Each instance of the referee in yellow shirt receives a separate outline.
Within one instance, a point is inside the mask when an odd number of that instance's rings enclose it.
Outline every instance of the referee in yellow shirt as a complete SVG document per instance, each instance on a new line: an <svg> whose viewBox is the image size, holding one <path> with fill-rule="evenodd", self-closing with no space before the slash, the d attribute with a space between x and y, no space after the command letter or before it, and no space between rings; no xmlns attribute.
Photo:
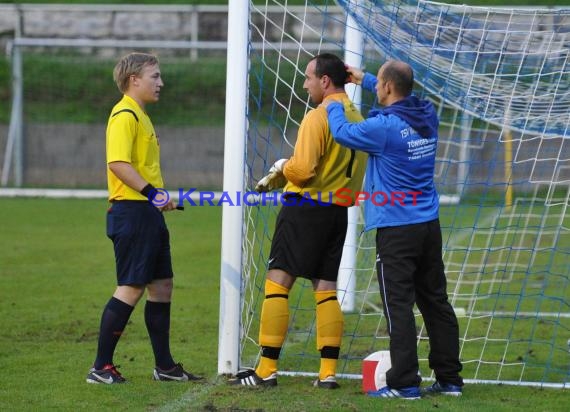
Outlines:
<svg viewBox="0 0 570 412"><path fill-rule="evenodd" d="M262 348L260 362L255 370L249 369L239 372L230 384L249 386L277 386L277 363L288 328L289 318L288 298L289 292L298 276L312 280L316 305L317 345L321 359L318 379L314 382L314 386L325 389L337 389L339 385L336 380L336 371L344 325L344 319L337 297L337 278L347 228L348 198L336 196L340 188L351 194L354 203L354 193L361 190L367 155L344 147L335 142L329 128L326 109L321 105L307 113L301 123L293 155L290 159L281 159L274 164L268 176L259 182L257 189L263 191L275 186L271 180L285 177L287 181L284 190L286 200L278 215L270 252L260 324L259 343ZM361 121L362 117L350 101L344 89L348 74L344 63L336 55L325 53L312 58L306 67L304 87L308 92L313 103L320 104L326 99L341 102L350 121Z"/></svg>
<svg viewBox="0 0 570 412"><path fill-rule="evenodd" d="M146 290L147 296L144 313L145 321L155 358L154 379L161 381L186 381L203 379L184 370L182 364L174 362L170 350L170 313L173 278L168 230L162 212L175 209L177 205L171 200L165 200L157 188L164 188L161 174L159 140L151 121L145 110L146 104L157 102L163 85L158 59L154 55L142 53L132 53L123 57L114 68L113 77L123 97L112 109L108 122L106 137L107 172L110 207L107 216L107 235L113 241L116 264L117 288L105 307L102 314L96 359L86 378L87 383L113 384L126 382L113 363L114 351L134 308Z"/></svg>

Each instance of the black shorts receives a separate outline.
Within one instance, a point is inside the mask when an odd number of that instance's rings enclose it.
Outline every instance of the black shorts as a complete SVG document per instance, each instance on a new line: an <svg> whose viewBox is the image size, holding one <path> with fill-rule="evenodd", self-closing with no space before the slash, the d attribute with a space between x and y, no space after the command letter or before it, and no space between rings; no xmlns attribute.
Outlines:
<svg viewBox="0 0 570 412"><path fill-rule="evenodd" d="M107 236L113 241L116 263L117 285L146 285L157 279L173 278L170 249L169 234L162 212L149 202L145 201L126 201L113 202L107 213Z"/></svg>
<svg viewBox="0 0 570 412"><path fill-rule="evenodd" d="M320 205L312 203L304 202L300 205L288 206L283 206L278 214L268 262L268 269L280 269L295 277L301 277L309 279L320 279L330 281L337 281L339 268L347 229L347 207L332 205Z"/></svg>

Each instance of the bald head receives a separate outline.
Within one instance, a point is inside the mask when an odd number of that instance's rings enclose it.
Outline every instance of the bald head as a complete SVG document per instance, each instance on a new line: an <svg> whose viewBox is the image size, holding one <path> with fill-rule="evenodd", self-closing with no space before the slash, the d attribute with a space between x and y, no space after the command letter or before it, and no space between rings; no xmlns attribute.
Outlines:
<svg viewBox="0 0 570 412"><path fill-rule="evenodd" d="M394 94L398 95L403 98L409 96L412 92L414 80L413 70L407 63L397 60L389 60L382 66L380 75L385 83L391 83Z"/></svg>

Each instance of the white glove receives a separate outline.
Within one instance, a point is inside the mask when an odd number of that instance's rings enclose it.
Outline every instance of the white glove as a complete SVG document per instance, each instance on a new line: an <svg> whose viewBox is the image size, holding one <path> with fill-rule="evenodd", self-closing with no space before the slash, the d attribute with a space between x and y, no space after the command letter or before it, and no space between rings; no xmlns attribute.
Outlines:
<svg viewBox="0 0 570 412"><path fill-rule="evenodd" d="M260 193L263 192L267 192L284 187L287 182L287 180L283 174L283 167L285 163L288 159L280 159L273 164L270 169L268 174L261 179L256 185L255 190Z"/></svg>
<svg viewBox="0 0 570 412"><path fill-rule="evenodd" d="M269 173L276 172L278 172L282 173L283 171L284 164L289 160L287 159L279 159L273 164L269 171Z"/></svg>

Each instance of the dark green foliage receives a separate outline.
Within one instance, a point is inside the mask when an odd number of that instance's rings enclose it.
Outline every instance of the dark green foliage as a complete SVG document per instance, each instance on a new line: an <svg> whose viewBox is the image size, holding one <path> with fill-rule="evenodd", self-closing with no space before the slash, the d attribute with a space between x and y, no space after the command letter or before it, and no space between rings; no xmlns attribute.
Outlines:
<svg viewBox="0 0 570 412"><path fill-rule="evenodd" d="M109 112L121 96L111 76L115 61L82 55L70 55L26 54L24 58L24 114L27 121L40 122L105 123ZM225 108L225 58L201 58L195 63L186 58L161 58L161 68L165 86L161 94L160 102L147 108L156 124L185 125L219 125L223 123ZM0 103L6 110L0 110L0 123L9 122L9 110L11 97L10 72L10 63L4 58L0 58L0 78L7 80L0 82Z"/></svg>

